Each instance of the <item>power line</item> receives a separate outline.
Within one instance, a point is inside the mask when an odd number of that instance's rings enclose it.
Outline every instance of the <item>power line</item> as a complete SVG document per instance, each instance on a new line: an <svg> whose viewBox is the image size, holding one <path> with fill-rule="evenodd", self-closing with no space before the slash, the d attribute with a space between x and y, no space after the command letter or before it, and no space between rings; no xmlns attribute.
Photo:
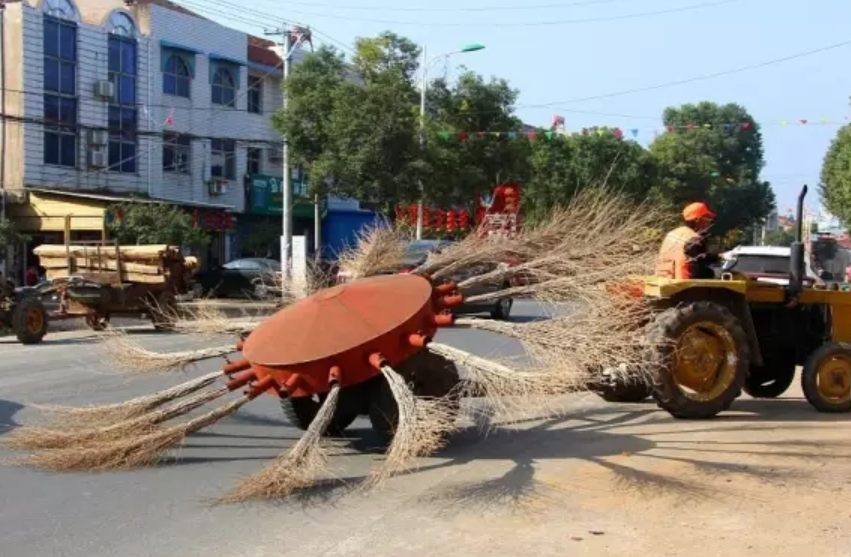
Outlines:
<svg viewBox="0 0 851 557"><path fill-rule="evenodd" d="M391 25L402 25L424 27L531 27L554 26L589 23L595 23L628 20L697 10L741 2L746 0L719 0L721 1L710 2L660 10L629 14L564 20L557 20L533 22L512 22L490 23L464 22L433 22L411 21L385 20L308 12L296 10L288 10L289 12L316 18L328 18Z"/></svg>

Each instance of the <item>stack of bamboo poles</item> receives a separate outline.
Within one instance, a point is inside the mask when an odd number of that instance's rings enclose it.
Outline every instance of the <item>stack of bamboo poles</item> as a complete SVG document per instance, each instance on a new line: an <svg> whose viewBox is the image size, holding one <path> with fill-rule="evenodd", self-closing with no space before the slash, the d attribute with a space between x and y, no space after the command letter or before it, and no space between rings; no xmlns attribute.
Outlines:
<svg viewBox="0 0 851 557"><path fill-rule="evenodd" d="M106 282L132 282L152 284L166 283L176 263L181 270L184 266L192 267L192 261L185 261L179 249L168 245L106 246L56 245L46 244L36 247L33 251L39 258L40 265L46 268L48 279L60 278L72 275L78 275Z"/></svg>

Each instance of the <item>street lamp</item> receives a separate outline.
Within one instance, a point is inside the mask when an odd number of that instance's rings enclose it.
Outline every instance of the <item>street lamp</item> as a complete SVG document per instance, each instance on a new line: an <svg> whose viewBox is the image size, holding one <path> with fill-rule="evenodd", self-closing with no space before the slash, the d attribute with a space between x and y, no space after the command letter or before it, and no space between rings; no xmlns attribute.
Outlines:
<svg viewBox="0 0 851 557"><path fill-rule="evenodd" d="M425 121L426 99L428 72L431 65L438 60L447 58L455 54L466 53L482 50L486 47L479 43L470 43L457 50L445 53L428 60L425 46L423 46L422 53L422 65L421 86L419 142L422 151L425 144ZM417 210L417 218L416 237L418 240L422 239L423 230L424 200L425 195L423 183L420 178L419 183L419 191L420 197Z"/></svg>

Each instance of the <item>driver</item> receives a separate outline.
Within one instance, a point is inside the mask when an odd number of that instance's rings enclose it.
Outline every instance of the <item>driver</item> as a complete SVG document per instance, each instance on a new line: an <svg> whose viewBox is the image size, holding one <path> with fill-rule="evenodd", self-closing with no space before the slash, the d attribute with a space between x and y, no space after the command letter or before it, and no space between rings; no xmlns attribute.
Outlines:
<svg viewBox="0 0 851 557"><path fill-rule="evenodd" d="M656 264L656 276L664 278L681 279L715 279L715 273L710 266L719 262L719 255L709 252L706 243L707 232L713 223L716 216L705 203L695 202L686 206L682 213L684 224L668 233L662 243Z"/></svg>

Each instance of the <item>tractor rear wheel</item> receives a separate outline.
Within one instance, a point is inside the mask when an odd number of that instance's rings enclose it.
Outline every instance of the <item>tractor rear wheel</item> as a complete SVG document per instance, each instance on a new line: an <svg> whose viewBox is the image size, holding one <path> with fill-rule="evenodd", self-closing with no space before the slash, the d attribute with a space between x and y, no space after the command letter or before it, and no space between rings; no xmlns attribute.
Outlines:
<svg viewBox="0 0 851 557"><path fill-rule="evenodd" d="M460 379L457 368L454 363L442 356L423 349L410 357L395 368L412 389L416 397L444 399L451 411L456 415L460 408L460 392L458 388ZM389 444L397 427L399 414L397 404L386 378L382 376L377 378L375 385L370 392L369 417L373 430L378 436L382 444Z"/></svg>
<svg viewBox="0 0 851 557"><path fill-rule="evenodd" d="M691 302L661 312L650 325L648 331L649 350L648 359L652 366L653 395L659 407L679 419L709 419L729 408L733 401L740 396L749 372L750 350L746 334L739 320L724 306L710 302Z"/></svg>
<svg viewBox="0 0 851 557"><path fill-rule="evenodd" d="M26 345L41 343L48 330L48 314L42 302L37 298L28 296L22 298L15 303L12 309L11 322L11 327L19 342Z"/></svg>
<svg viewBox="0 0 851 557"><path fill-rule="evenodd" d="M295 427L303 431L307 430L327 397L327 392L320 395L300 397L281 397L280 402L283 413L288 422ZM343 402L345 388L340 393L338 404L333 417L324 435L329 436L339 436L354 422L358 415L358 411L350 411Z"/></svg>
<svg viewBox="0 0 851 557"><path fill-rule="evenodd" d="M757 366L751 365L748 378L743 388L744 392L754 398L775 398L781 396L794 382L796 366L794 354L788 354L781 351L765 351L770 353L764 361L764 366Z"/></svg>
<svg viewBox="0 0 851 557"><path fill-rule="evenodd" d="M821 413L836 413L851 412L851 344L830 342L823 345L812 353L803 367L801 381L802 389L808 402Z"/></svg>

